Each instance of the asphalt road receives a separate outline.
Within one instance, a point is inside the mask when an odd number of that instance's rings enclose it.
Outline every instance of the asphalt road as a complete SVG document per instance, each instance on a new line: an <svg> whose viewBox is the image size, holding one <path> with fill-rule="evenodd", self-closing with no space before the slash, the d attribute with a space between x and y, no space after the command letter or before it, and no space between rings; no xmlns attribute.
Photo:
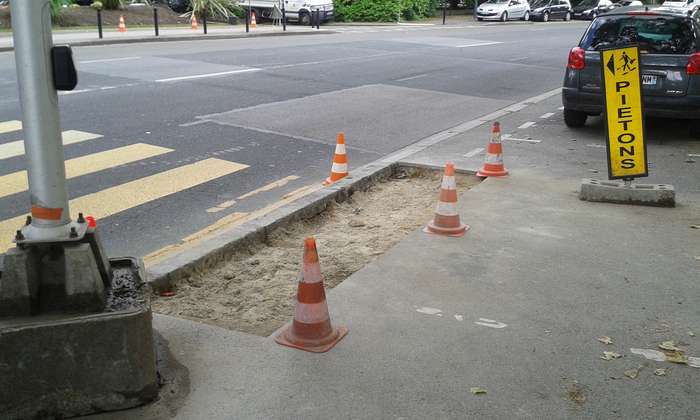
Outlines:
<svg viewBox="0 0 700 420"><path fill-rule="evenodd" d="M97 215L110 255L146 255L214 224L232 223L253 212L263 212L299 188L320 183L329 173L336 131L346 132L351 168L363 165L435 133L560 86L569 49L576 44L587 24L580 22L478 24L467 20L443 26L340 27L337 34L227 40L119 45L76 48L80 82L75 91L60 96L67 164L72 212L83 211ZM1 53L0 64L0 252L10 246L9 237L27 212L29 200L21 181L26 161L14 142L22 138L15 121L21 119L12 53Z"/></svg>

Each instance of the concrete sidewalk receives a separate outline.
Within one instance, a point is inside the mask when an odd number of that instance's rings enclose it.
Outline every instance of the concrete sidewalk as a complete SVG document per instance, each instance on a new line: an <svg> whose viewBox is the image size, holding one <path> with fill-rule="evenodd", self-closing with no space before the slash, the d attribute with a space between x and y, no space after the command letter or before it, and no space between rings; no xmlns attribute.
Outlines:
<svg viewBox="0 0 700 420"><path fill-rule="evenodd" d="M55 44L69 44L77 46L104 45L126 43L180 41L255 37L260 36L295 35L317 33L327 33L332 32L323 27L319 30L306 26L288 24L285 32L281 26L259 25L246 33L245 24L233 25L209 25L207 36L203 32L201 23L199 29L195 31L183 25L179 27L160 27L159 32L160 36L156 37L153 27L141 27L129 29L125 33L121 33L111 28L104 28L103 39L99 39L97 29L65 30L53 30L53 39ZM11 33L0 33L0 51L11 51L13 47L13 38Z"/></svg>
<svg viewBox="0 0 700 420"><path fill-rule="evenodd" d="M156 315L155 326L168 342L175 359L189 370L190 393L172 407L163 402L132 411L94 416L103 419L165 418L172 414L181 419L306 419L623 418L627 419L696 418L699 409L700 369L689 366L648 360L632 353L631 348L654 349L663 341L673 340L693 356L700 356L700 332L700 313L697 308L700 246L699 230L689 228L700 223L697 197L691 190L674 210L581 202L576 195L581 168L565 170L564 161L553 165L539 163L536 151L521 159L512 159L509 178L490 179L460 196L460 214L472 229L462 238L448 238L413 232L405 240L327 294L334 324L349 326L350 334L326 355L312 354L281 347L270 338L253 336L176 318ZM406 160L424 163L451 148L467 152L472 142L486 138L483 125ZM608 361L601 359L604 351L615 351L624 357ZM472 386L486 389L484 396L470 393ZM596 337L610 336L614 344L604 345ZM673 171L658 175L673 183ZM662 377L653 373L660 368L668 369ZM539 151L540 160L550 160Z"/></svg>

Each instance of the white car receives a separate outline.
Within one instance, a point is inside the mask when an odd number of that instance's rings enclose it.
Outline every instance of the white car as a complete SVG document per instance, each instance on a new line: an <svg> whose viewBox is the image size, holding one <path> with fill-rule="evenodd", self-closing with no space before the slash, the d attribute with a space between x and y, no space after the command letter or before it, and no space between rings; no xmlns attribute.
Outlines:
<svg viewBox="0 0 700 420"><path fill-rule="evenodd" d="M681 1L676 0L670 1L668 0L663 2L662 6L672 8L679 8L691 11L697 10L700 6L700 0L679 0Z"/></svg>
<svg viewBox="0 0 700 420"><path fill-rule="evenodd" d="M514 19L529 20L530 18L530 7L527 0L489 0L477 7L477 20L499 20L503 22Z"/></svg>

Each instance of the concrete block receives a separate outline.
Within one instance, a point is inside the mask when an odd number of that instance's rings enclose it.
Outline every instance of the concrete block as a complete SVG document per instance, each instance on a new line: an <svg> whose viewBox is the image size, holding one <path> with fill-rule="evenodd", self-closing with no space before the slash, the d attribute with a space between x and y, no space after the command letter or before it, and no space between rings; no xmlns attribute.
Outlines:
<svg viewBox="0 0 700 420"><path fill-rule="evenodd" d="M14 248L7 251L4 257L2 267L0 270L0 317L9 316L31 315L36 309L36 297L38 293L40 280L38 267L39 255L34 250L30 251L25 251L18 248Z"/></svg>
<svg viewBox="0 0 700 420"><path fill-rule="evenodd" d="M673 185L661 184L640 184L634 183L630 186L625 186L623 182L607 181L588 179L583 179L580 188L579 198L585 201L614 203L664 207L675 207L675 191Z"/></svg>
<svg viewBox="0 0 700 420"><path fill-rule="evenodd" d="M125 409L147 403L157 397L158 388L149 295L149 290L143 281L143 269L127 260L121 267L112 264L114 275L107 293L107 305L104 312L78 315L56 314L0 319L0 419L64 418L104 411Z"/></svg>

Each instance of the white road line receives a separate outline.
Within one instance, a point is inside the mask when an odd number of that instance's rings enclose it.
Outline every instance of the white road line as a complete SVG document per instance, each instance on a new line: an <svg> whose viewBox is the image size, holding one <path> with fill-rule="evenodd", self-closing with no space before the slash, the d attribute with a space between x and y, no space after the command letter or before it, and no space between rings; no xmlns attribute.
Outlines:
<svg viewBox="0 0 700 420"><path fill-rule="evenodd" d="M608 147L604 144L591 144L593 143L585 145L588 147L597 148L605 148Z"/></svg>
<svg viewBox="0 0 700 420"><path fill-rule="evenodd" d="M547 113L546 113L541 116L540 115L540 119L546 119L551 117L556 114L555 113L549 112Z"/></svg>
<svg viewBox="0 0 700 420"><path fill-rule="evenodd" d="M484 148L476 148L463 155L465 157L469 158L473 157L477 155L485 150Z"/></svg>
<svg viewBox="0 0 700 420"><path fill-rule="evenodd" d="M85 93L95 91L95 89L81 89L83 90L64 91L62 91L58 92L58 95L63 96L71 95L76 94Z"/></svg>
<svg viewBox="0 0 700 420"><path fill-rule="evenodd" d="M529 121L519 126L518 129L526 129L531 127L537 124L536 123L536 122Z"/></svg>
<svg viewBox="0 0 700 420"><path fill-rule="evenodd" d="M688 154L688 157L700 157L700 154Z"/></svg>
<svg viewBox="0 0 700 420"><path fill-rule="evenodd" d="M199 121L195 121L187 123L179 124L179 127L189 127L202 124L205 124L209 122L208 120L197 120Z"/></svg>
<svg viewBox="0 0 700 420"><path fill-rule="evenodd" d="M94 60L80 61L79 64L90 64L95 63L112 62L119 61L134 60L142 58L140 57L125 57L121 58L103 59Z"/></svg>
<svg viewBox="0 0 700 420"><path fill-rule="evenodd" d="M505 141L527 142L530 143L540 143L543 141L539 140L529 139L516 138L509 136L511 135L505 134L507 135L503 135L502 140Z"/></svg>
<svg viewBox="0 0 700 420"><path fill-rule="evenodd" d="M476 325L478 325L491 328L500 329L507 327L507 324L497 321L489 319L483 318L479 318L479 322L475 322Z"/></svg>
<svg viewBox="0 0 700 420"><path fill-rule="evenodd" d="M412 80L428 76L427 72L426 74L424 74L408 77L400 79L396 79L395 82L400 82Z"/></svg>
<svg viewBox="0 0 700 420"><path fill-rule="evenodd" d="M557 109L559 110L564 110L564 107L562 106Z"/></svg>
<svg viewBox="0 0 700 420"><path fill-rule="evenodd" d="M485 46L492 45L501 44L504 42L482 42L484 43L480 43L468 44L456 46L456 48L464 48L481 46Z"/></svg>
<svg viewBox="0 0 700 420"><path fill-rule="evenodd" d="M311 65L323 64L346 61L360 59L365 59L398 55L404 55L409 53L401 52L391 52L387 53L384 53L354 57L346 57L334 59L323 60L308 62L297 63L264 67L263 70L272 70L281 69L304 66Z"/></svg>
<svg viewBox="0 0 700 420"><path fill-rule="evenodd" d="M187 80L206 78L214 77L218 77L228 75L238 74L262 71L262 69L258 68L249 68L247 69L234 70L230 71L213 73L194 75L162 79L155 80L156 83L160 83L173 82Z"/></svg>
<svg viewBox="0 0 700 420"><path fill-rule="evenodd" d="M511 62L522 61L529 58L528 56L525 56L523 57L514 58L507 60Z"/></svg>

